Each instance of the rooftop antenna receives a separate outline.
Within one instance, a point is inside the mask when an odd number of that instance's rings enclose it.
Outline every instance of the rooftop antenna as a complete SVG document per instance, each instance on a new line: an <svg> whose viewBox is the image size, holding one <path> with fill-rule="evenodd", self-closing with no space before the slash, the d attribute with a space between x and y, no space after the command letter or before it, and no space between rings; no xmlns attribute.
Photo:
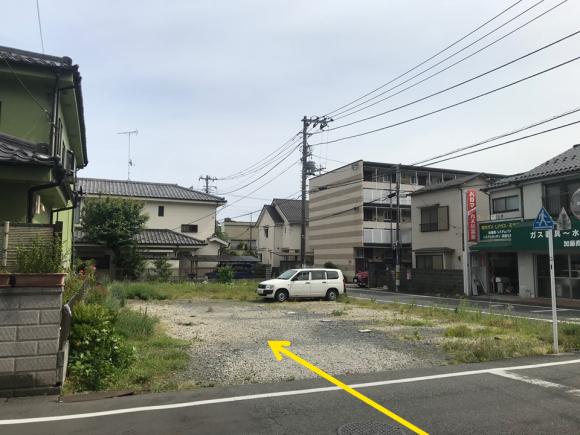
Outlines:
<svg viewBox="0 0 580 435"><path fill-rule="evenodd" d="M127 180L130 180L130 170L133 165L133 163L131 157L131 135L136 135L138 134L138 130L134 130L130 131L119 132L116 134L126 135L128 138L128 155Z"/></svg>

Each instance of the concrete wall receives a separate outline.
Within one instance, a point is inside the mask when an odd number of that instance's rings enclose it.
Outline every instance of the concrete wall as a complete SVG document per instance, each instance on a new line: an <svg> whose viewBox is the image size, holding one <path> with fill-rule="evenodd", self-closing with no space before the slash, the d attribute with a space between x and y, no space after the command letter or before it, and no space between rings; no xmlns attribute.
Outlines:
<svg viewBox="0 0 580 435"><path fill-rule="evenodd" d="M60 390L58 373L63 364L58 352L62 298L62 288L44 288L0 287L0 397L40 394L57 394Z"/></svg>
<svg viewBox="0 0 580 435"><path fill-rule="evenodd" d="M534 183L523 186L524 206L524 219L535 219L537 216L539 211L543 205L543 190L542 183Z"/></svg>
<svg viewBox="0 0 580 435"><path fill-rule="evenodd" d="M257 231L257 251L262 256L261 263L264 264L268 264L274 267L279 267L280 263L280 257L274 253L279 251L282 239L282 225L276 225L268 212L264 211L261 216L256 225ZM265 232L266 226L268 229L268 237L266 237Z"/></svg>

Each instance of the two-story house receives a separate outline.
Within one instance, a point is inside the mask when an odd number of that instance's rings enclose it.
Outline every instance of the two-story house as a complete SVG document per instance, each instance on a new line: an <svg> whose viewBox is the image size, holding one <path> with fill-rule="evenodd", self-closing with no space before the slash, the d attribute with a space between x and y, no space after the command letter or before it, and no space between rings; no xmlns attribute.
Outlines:
<svg viewBox="0 0 580 435"><path fill-rule="evenodd" d="M0 46L0 204L0 223L7 222L14 229L43 232L48 228L54 228L62 240L64 253L71 254L73 235L73 211L76 194L75 175L77 170L88 164L80 72L70 58L53 56Z"/></svg>
<svg viewBox="0 0 580 435"><path fill-rule="evenodd" d="M222 230L229 244L229 250L232 251L238 255L245 255L256 250L256 235L255 222L249 221L236 221L226 217L222 225Z"/></svg>
<svg viewBox="0 0 580 435"><path fill-rule="evenodd" d="M302 206L300 200L284 199L274 199L270 205L264 205L255 225L257 237L257 252L261 262L276 271L299 266L300 260L301 232L301 222ZM309 247L309 237L307 224L306 237L306 264L312 264L312 253ZM308 208L306 208L306 215L308 221Z"/></svg>
<svg viewBox="0 0 580 435"><path fill-rule="evenodd" d="M359 160L310 179L309 195L309 221L310 243L314 253L314 264L322 265L326 262L332 262L341 268L346 277L350 280L356 272L368 270L368 261L393 264L396 241L397 220L399 228L402 264L411 267L411 236L412 232L411 201L409 194L425 186L436 185L462 176L473 175L472 172L407 165L400 165ZM397 208L397 179L399 175L399 195Z"/></svg>
<svg viewBox="0 0 580 435"><path fill-rule="evenodd" d="M162 256L170 262L173 275L202 277L214 269L219 260L219 248L228 244L215 235L217 208L226 202L223 198L174 184L89 178L78 178L78 184L85 198L119 197L136 200L144 203L144 212L149 216L145 229L137 238L136 242L145 259L149 260L146 267L152 269L151 261ZM75 250L79 258L95 258L99 269L109 269L111 260L110 254L101 247L85 240L80 235L75 244Z"/></svg>
<svg viewBox="0 0 580 435"><path fill-rule="evenodd" d="M557 297L580 299L580 221L573 214L571 204L572 195L580 189L580 145L576 145L529 171L499 180L486 189L489 195L490 221L479 223L479 243L471 247L472 252L476 253L482 269L480 274L471 278L488 292L518 294L522 297L550 297L550 276L546 236L543 231L534 231L531 226L541 207L545 207L555 220L560 219L560 225L554 234L556 289Z"/></svg>
<svg viewBox="0 0 580 435"><path fill-rule="evenodd" d="M470 261L469 247L477 243L477 222L489 221L489 199L484 189L502 176L492 174L479 173L460 177L445 182L424 187L410 194L411 198L413 270L409 285L414 291L429 292L462 293L466 288L464 284L468 281L470 268L477 268L478 264Z"/></svg>

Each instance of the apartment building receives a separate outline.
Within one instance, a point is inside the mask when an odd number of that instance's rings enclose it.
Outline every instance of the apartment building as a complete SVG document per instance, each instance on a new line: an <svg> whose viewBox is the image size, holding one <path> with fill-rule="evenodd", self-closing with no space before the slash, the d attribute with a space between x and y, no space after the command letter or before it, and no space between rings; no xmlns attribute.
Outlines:
<svg viewBox="0 0 580 435"><path fill-rule="evenodd" d="M396 187L397 183L397 165L359 160L324 174L310 179L309 196L309 242L314 254L314 264L318 266L330 261L342 269L349 280L358 271L367 270L369 261L382 261L388 264L394 262L394 252L398 214L400 215L400 237L402 257L402 263L411 267L412 260L411 251L411 198L408 194L424 187L446 182L460 177L475 174L471 172L406 165L399 165L400 176L399 214L397 211Z"/></svg>

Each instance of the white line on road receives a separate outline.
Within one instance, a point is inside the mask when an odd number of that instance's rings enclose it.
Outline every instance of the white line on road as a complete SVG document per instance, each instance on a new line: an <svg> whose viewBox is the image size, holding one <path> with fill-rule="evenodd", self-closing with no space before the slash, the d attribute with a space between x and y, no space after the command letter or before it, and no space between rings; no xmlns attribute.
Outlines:
<svg viewBox="0 0 580 435"><path fill-rule="evenodd" d="M448 297L439 297L435 296L414 294L402 293L396 293L385 291L376 290L368 289L353 289L353 291L370 292L380 294L387 296L403 296L424 298L433 299L441 299L449 301L459 301L459 299L452 298ZM540 306L524 304L507 302L499 304L516 306L530 308L546 308L546 306ZM489 303L488 301L471 299L467 299L467 301L472 302L479 304L485 304ZM576 309L568 309L569 311L573 311L580 312L580 310Z"/></svg>
<svg viewBox="0 0 580 435"><path fill-rule="evenodd" d="M553 310L551 309L544 309L540 310L536 310L530 311L532 313L539 313L550 312ZM564 311L571 311L571 309L559 308L557 308L558 313L559 312Z"/></svg>
<svg viewBox="0 0 580 435"><path fill-rule="evenodd" d="M515 380L542 387L547 388L562 390L566 392L574 395L580 397L580 390L571 388L567 386L560 384L548 381L542 379L534 378L522 375L515 373L511 373L505 370L501 369L495 371L489 372L495 375Z"/></svg>
<svg viewBox="0 0 580 435"><path fill-rule="evenodd" d="M58 421L90 418L106 416L141 412L165 410L216 404L253 400L276 397L292 396L341 390L337 387L323 387L319 388L286 391L212 399L162 405L145 406L87 413L54 416L14 419L0 420L0 425L9 425ZM433 380L493 373L502 370L510 371L532 369L580 363L580 359L527 365L456 372L399 379L381 381L349 385L353 388L358 389L380 386Z"/></svg>
<svg viewBox="0 0 580 435"><path fill-rule="evenodd" d="M481 311L472 309L468 309L464 308L464 311L489 315L506 317L530 320L537 321L547 322L551 323L552 319L549 318L533 317L518 315L513 315L491 312ZM456 308L447 307L432 305L427 305L412 303L375 299L371 299L378 303L382 303L389 304L395 303L403 305L413 305L418 307L427 308L434 308L446 310L455 312ZM566 320L559 319L557 323L580 323L571 319L564 319ZM360 299L369 300L369 298L356 296L348 296L355 299Z"/></svg>

